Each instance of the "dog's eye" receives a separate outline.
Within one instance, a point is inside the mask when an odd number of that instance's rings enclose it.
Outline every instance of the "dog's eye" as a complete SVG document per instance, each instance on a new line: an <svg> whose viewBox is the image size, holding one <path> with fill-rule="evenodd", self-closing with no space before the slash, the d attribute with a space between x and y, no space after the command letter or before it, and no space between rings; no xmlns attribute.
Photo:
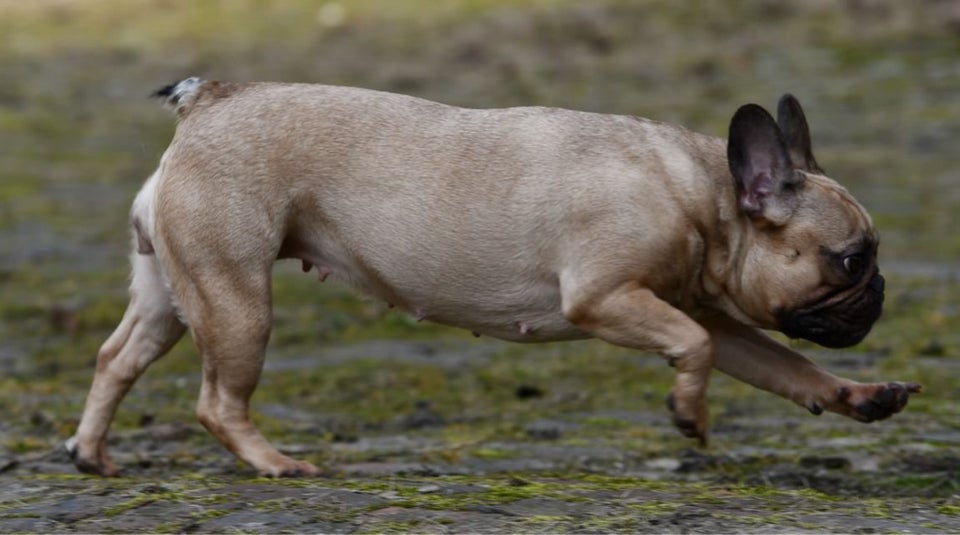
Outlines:
<svg viewBox="0 0 960 535"><path fill-rule="evenodd" d="M844 269L852 278L859 278L862 274L866 266L866 263L862 254L853 254L843 258L842 263Z"/></svg>

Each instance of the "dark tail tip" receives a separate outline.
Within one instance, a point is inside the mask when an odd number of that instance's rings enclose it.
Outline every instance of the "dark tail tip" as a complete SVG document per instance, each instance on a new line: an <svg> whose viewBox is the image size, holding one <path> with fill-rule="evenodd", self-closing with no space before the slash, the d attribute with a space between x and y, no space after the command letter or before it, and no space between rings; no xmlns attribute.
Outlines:
<svg viewBox="0 0 960 535"><path fill-rule="evenodd" d="M199 88L204 83L203 79L196 77L192 77L167 85L157 90L150 94L151 97L158 98L162 100L165 107L174 110L177 114L182 116L185 111L191 104L196 97Z"/></svg>
<svg viewBox="0 0 960 535"><path fill-rule="evenodd" d="M152 98L158 98L169 99L170 97L177 98L174 94L174 90L179 83L180 82L176 82L165 86L153 92L148 95Z"/></svg>

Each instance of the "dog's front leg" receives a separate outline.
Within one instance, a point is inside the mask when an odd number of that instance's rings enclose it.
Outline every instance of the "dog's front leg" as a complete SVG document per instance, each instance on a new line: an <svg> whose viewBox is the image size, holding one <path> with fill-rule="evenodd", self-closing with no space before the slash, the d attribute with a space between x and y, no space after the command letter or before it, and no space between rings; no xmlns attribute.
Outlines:
<svg viewBox="0 0 960 535"><path fill-rule="evenodd" d="M616 345L647 351L653 351L665 356L676 369L673 401L674 423L685 436L699 439L702 446L706 444L707 411L705 398L709 377L713 363L713 347L707 331L684 313L659 298L649 289L632 281L606 293L577 297L578 291L570 290L564 297L564 311L568 320L594 336Z"/></svg>
<svg viewBox="0 0 960 535"><path fill-rule="evenodd" d="M703 322L715 344L715 366L723 372L747 383L794 401L816 415L828 410L865 422L884 419L902 410L906 405L910 394L921 392L921 386L915 383L888 382L880 383L861 383L833 375L804 356L777 342L758 330L741 324L721 314Z"/></svg>

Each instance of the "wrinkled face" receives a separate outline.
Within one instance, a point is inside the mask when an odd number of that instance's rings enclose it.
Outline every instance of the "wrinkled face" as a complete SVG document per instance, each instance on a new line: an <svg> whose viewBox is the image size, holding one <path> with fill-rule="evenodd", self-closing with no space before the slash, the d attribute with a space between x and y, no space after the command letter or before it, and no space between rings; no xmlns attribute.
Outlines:
<svg viewBox="0 0 960 535"><path fill-rule="evenodd" d="M760 105L748 104L740 107L731 120L727 154L745 238L740 249L737 275L727 313L760 327L779 330L791 337L806 339L828 347L846 347L862 341L882 312L884 282L876 266L877 235L869 216L845 189L824 174L813 155L809 129L803 110L795 97L786 93L778 103L776 122Z"/></svg>
<svg viewBox="0 0 960 535"><path fill-rule="evenodd" d="M796 209L785 224L777 226L756 222L748 229L751 237L740 271L743 302L738 303L739 308L763 327L776 329L793 338L803 338L827 347L848 347L861 341L881 314L883 299L884 281L877 268L877 234L867 213L844 188L825 176L804 173L806 178L796 192Z"/></svg>

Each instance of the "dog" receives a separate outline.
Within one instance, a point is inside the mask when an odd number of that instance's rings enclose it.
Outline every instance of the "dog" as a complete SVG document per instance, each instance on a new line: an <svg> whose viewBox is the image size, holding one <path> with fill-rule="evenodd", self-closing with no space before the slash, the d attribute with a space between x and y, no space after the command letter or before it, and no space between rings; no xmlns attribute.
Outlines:
<svg viewBox="0 0 960 535"><path fill-rule="evenodd" d="M732 117L727 141L643 118L538 107L466 109L386 92L326 85L222 82L188 78L155 93L179 116L175 137L132 204L131 221L134 246L129 305L118 327L99 350L93 382L79 426L67 446L79 471L109 476L119 473L106 448L106 436L119 402L148 365L163 355L189 329L202 356L203 379L196 412L200 422L230 451L264 476L316 475L318 467L280 454L258 431L249 419L249 400L257 385L271 328L271 265L278 259L298 259L322 280L332 275L416 317L511 341L538 342L591 338L664 356L677 371L668 404L675 424L684 435L707 443L706 389L712 368L800 404L816 415L829 410L867 423L900 412L921 385L901 382L861 383L838 377L760 332L773 329L832 348L860 343L882 312L884 281L877 267L878 235L867 212L844 188L824 174L813 156L807 122L798 100L785 94L779 102L776 120L757 104L743 105Z"/></svg>

